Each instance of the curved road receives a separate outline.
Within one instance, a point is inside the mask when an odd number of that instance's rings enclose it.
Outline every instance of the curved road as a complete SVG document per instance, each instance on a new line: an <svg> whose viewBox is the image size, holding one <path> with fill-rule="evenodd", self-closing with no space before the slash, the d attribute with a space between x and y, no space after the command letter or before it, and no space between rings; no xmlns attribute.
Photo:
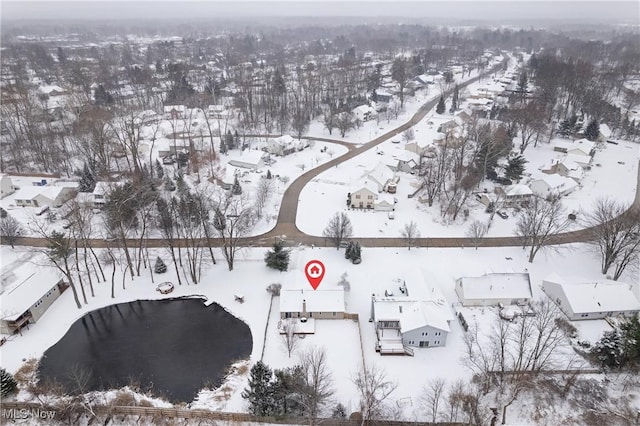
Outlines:
<svg viewBox="0 0 640 426"><path fill-rule="evenodd" d="M271 231L257 236L247 237L242 239L246 246L270 247L277 237L286 237L288 243L320 246L331 246L326 238L307 234L299 230L296 224L299 197L302 190L310 181L321 173L337 165L347 161L403 132L421 121L438 102L438 97L422 105L409 121L360 146L336 139L305 136L301 138L338 144L347 147L348 152L301 175L285 190L276 225ZM464 237L442 237L432 238L417 238L413 245L417 247L462 247L474 245L474 240ZM356 240L366 247L397 247L406 246L406 241L400 237L357 237L351 239ZM591 241L591 233L588 228L554 235L548 244L562 244ZM482 238L479 247L496 247L521 246L521 240L515 236ZM47 244L44 239L32 237L24 237L17 240L14 245L42 247ZM459 85L461 88L473 83L482 77L498 71L504 64L503 63ZM640 163L639 161L637 186L633 206L640 208ZM92 239L89 244L96 248L105 248L110 244L102 239ZM146 247L164 247L162 239L146 239ZM281 135L246 135L261 137L276 137ZM138 240L132 239L127 242L132 248ZM220 243L219 239L212 239L216 244ZM187 242L179 241L183 247ZM3 239L1 244L7 244ZM444 94L449 95L451 90Z"/></svg>

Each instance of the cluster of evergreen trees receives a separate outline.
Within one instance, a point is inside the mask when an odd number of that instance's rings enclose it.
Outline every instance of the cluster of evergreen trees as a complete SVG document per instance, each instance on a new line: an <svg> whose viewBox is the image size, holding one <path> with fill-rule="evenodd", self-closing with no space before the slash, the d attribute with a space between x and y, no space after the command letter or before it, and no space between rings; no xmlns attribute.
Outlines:
<svg viewBox="0 0 640 426"><path fill-rule="evenodd" d="M620 323L611 331L605 332L602 338L592 348L591 353L597 363L604 367L613 369L636 368L640 365L640 319L638 313L635 316Z"/></svg>
<svg viewBox="0 0 640 426"><path fill-rule="evenodd" d="M13 376L3 368L0 368L0 396L5 397L17 389L17 384Z"/></svg>
<svg viewBox="0 0 640 426"><path fill-rule="evenodd" d="M360 243L356 242L349 242L346 248L345 253L345 258L351 260L353 264L358 264L362 262L361 253L361 248Z"/></svg>
<svg viewBox="0 0 640 426"><path fill-rule="evenodd" d="M296 396L304 385L303 371L300 365L280 370L273 370L260 360L251 369L248 387L243 391L242 396L248 403L250 413L257 416L292 417L299 417L304 415L305 409L299 402Z"/></svg>

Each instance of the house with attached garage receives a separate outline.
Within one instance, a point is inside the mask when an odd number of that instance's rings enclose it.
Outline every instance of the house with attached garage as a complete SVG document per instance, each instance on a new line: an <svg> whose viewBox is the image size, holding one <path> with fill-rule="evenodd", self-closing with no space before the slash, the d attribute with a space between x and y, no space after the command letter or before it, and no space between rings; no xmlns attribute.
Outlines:
<svg viewBox="0 0 640 426"><path fill-rule="evenodd" d="M376 118L377 116L377 112L375 108L369 105L361 105L353 109L353 113L355 118L361 122L366 122Z"/></svg>
<svg viewBox="0 0 640 426"><path fill-rule="evenodd" d="M257 150L246 150L237 155L233 156L229 161L228 164L232 166L250 169L255 171L261 169L264 165L264 160L267 155L265 152Z"/></svg>
<svg viewBox="0 0 640 426"><path fill-rule="evenodd" d="M570 154L584 156L594 156L596 143L591 141L587 139L582 139L572 142L568 142L563 140L554 142L553 147L554 151Z"/></svg>
<svg viewBox="0 0 640 426"><path fill-rule="evenodd" d="M572 179L578 183L581 181L584 176L584 170L581 165L569 159L565 158L557 163L556 170L557 174L561 176L567 177ZM566 157L570 157L569 155Z"/></svg>
<svg viewBox="0 0 640 426"><path fill-rule="evenodd" d="M1 293L2 303L0 309L0 333L5 334L13 334L20 331L29 324L37 322L51 305L68 286L55 270L50 267L40 267L34 268L34 264L28 262L8 271L2 273Z"/></svg>
<svg viewBox="0 0 640 426"><path fill-rule="evenodd" d="M568 194L577 188L578 185L575 180L556 174L543 174L538 178L533 180L529 183L529 187L534 194L540 197L545 198L552 196L563 196Z"/></svg>
<svg viewBox="0 0 640 426"><path fill-rule="evenodd" d="M397 184L399 179L391 169L385 163L379 162L373 169L367 173L366 178L377 185L377 192L384 192L388 191L389 186Z"/></svg>
<svg viewBox="0 0 640 426"><path fill-rule="evenodd" d="M421 156L426 154L433 149L433 142L418 138L405 144L405 149L417 155L417 156Z"/></svg>
<svg viewBox="0 0 640 426"><path fill-rule="evenodd" d="M42 207L46 206L51 207L59 207L70 199L74 198L77 193L77 189L73 187L57 186L32 186L22 188L15 193L14 199L16 206L27 207Z"/></svg>
<svg viewBox="0 0 640 426"><path fill-rule="evenodd" d="M299 141L295 140L292 136L288 135L284 135L277 138L272 138L267 142L266 151L274 155L281 156L285 156L293 153L297 151L300 151L309 146L308 141Z"/></svg>
<svg viewBox="0 0 640 426"><path fill-rule="evenodd" d="M462 277L456 280L455 290L458 297L463 306L479 306L518 305L527 304L532 298L532 292L529 273L489 273L484 275L476 277Z"/></svg>
<svg viewBox="0 0 640 426"><path fill-rule="evenodd" d="M526 185L520 184L512 185L504 187L500 187L500 186L495 189L496 194L502 199L505 207L511 207L520 206L529 202L534 195L533 191Z"/></svg>
<svg viewBox="0 0 640 426"><path fill-rule="evenodd" d="M638 283L631 284L604 279L592 281L588 281L573 279L566 279L554 273L544 279L542 283L542 290L559 308L571 320L577 320L600 319L608 317L621 316L631 317L640 311L640 301L638 297Z"/></svg>
<svg viewBox="0 0 640 426"><path fill-rule="evenodd" d="M360 208L373 209L375 201L378 195L378 185L375 183L365 179L356 184L347 195L347 203L350 208Z"/></svg>
<svg viewBox="0 0 640 426"><path fill-rule="evenodd" d="M279 299L280 319L292 318L307 319L344 319L345 315L345 298L343 289L312 290L296 289L281 289Z"/></svg>
<svg viewBox="0 0 640 426"><path fill-rule="evenodd" d="M393 162L389 167L393 170L402 172L407 173L414 173L418 170L420 162L420 157L413 152L406 150L398 150L398 152L393 155Z"/></svg>

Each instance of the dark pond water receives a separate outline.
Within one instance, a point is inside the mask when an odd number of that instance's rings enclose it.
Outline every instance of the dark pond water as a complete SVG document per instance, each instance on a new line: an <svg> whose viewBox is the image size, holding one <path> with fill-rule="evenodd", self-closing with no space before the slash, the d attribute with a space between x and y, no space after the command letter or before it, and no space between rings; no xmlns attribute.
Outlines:
<svg viewBox="0 0 640 426"><path fill-rule="evenodd" d="M248 357L252 349L252 339L249 327L216 304L204 306L202 299L170 299L157 301L138 301L110 306L91 312L75 322L61 340L45 352L39 368L40 377L44 380L53 379L66 385L68 392L74 392L76 380L72 379L74 372L90 373L87 390L103 390L125 386L133 381L137 382L142 390L151 389L152 394L164 396L173 402L191 401L200 389L209 384L219 386L229 365L235 360Z"/></svg>

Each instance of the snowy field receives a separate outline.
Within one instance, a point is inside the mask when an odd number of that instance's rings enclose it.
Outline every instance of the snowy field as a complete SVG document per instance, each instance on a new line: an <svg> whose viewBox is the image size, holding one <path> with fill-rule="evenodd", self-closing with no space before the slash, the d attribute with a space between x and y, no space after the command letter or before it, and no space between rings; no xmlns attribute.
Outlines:
<svg viewBox="0 0 640 426"><path fill-rule="evenodd" d="M12 336L2 348L2 363L9 371L15 372L26 358L38 357L65 334L73 322L89 311L112 304L131 301L186 296L202 297L207 303L216 302L249 325L253 338L252 363L260 359L271 297L265 289L269 283L280 282L286 288L307 288L302 268L309 259L320 259L328 269L320 289L335 288L342 274L346 272L351 289L346 296L347 312L359 314L359 326L352 320L318 320L315 335L306 337L298 351L309 345L325 347L333 370L337 400L351 410L355 409L358 400L350 379L363 362L373 363L385 369L389 377L398 383L398 388L392 396L406 419L415 419L419 410L417 397L425 383L432 378L441 377L451 380L471 375L462 362L462 331L457 321L452 321L446 347L417 349L415 357L382 357L374 351L375 333L370 322L371 293L382 294L392 281L421 267L429 279L428 283L413 281L407 283L409 294L420 294L437 285L453 310L458 300L454 291L454 280L461 276L481 275L487 272L529 271L535 298L544 297L539 287L543 278L551 272L561 273L568 271L587 279L600 279L597 259L585 245L572 245L539 254L533 264L526 263L526 252L515 248L459 249L364 249L362 265L354 265L344 259L342 250L294 248L289 272L281 273L266 268L263 261L264 249L247 250L238 260L234 272L229 272L223 264L205 266L201 284L177 286L173 294L162 296L154 289L159 281L176 281L171 272L155 277L156 284L152 283L147 271L133 281L126 279L126 291L121 288L121 272L117 273L115 300L110 297L110 283L95 284L96 296L80 309L75 308L71 291L66 291L49 309L42 318L21 336ZM229 377L223 391L203 391L192 406L232 411L245 411L246 407L240 395L246 385L247 375ZM290 360L276 331L279 298L275 296L267 330L264 360L271 367L281 368L295 363L295 351ZM468 322L477 322L481 328L488 327L495 315L491 309L473 309ZM26 250L19 248L12 250L4 246L1 250L3 265L20 262ZM594 341L608 326L603 321L585 324L585 338ZM234 300L235 293L244 295L246 303L240 304ZM521 424L513 414L509 422ZM622 280L633 281L633 277L623 275ZM164 258L167 252L158 251Z"/></svg>

